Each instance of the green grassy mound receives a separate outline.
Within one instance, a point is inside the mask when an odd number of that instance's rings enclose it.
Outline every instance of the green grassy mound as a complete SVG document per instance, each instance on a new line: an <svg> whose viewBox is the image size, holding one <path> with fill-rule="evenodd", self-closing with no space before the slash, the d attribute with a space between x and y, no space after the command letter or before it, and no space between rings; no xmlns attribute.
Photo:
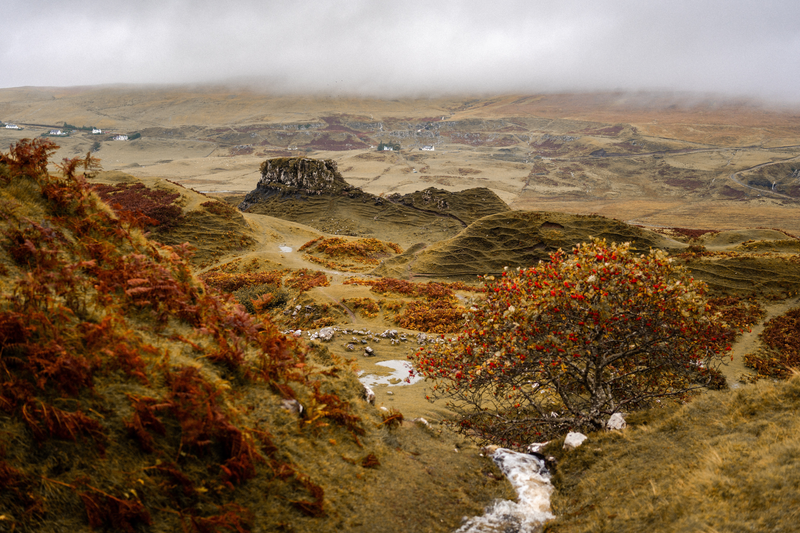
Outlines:
<svg viewBox="0 0 800 533"><path fill-rule="evenodd" d="M685 259L686 265L695 277L705 282L713 292L720 294L767 297L785 297L797 293L800 288L800 256L795 255L766 253L754 254L741 254L730 252L720 254L700 255Z"/></svg>
<svg viewBox="0 0 800 533"><path fill-rule="evenodd" d="M757 229L750 229L737 231L731 230L718 232L705 235L698 239L698 242L708 248L721 248L730 249L730 247L756 241L766 241L770 243L784 241L790 237L785 233L777 230ZM797 242L795 238L793 241Z"/></svg>
<svg viewBox="0 0 800 533"><path fill-rule="evenodd" d="M265 316L253 316L197 279L184 259L185 247L164 247L145 238L130 219L120 220L76 173L76 161L64 164L62 178L45 172L52 144L38 140L19 144L0 156L0 529L14 531L83 531L90 529L122 531L448 531L456 528L462 515L478 513L490 498L509 495L509 485L495 481L491 465L442 428L403 424L397 413L381 411L363 401L364 392L349 363L321 348L283 335Z"/></svg>
<svg viewBox="0 0 800 533"><path fill-rule="evenodd" d="M420 191L416 191L402 196L397 194L389 197L392 201L424 211L438 213L442 215L456 218L464 224L468 225L485 216L510 211L509 207L490 189L482 187L453 192L431 187Z"/></svg>
<svg viewBox="0 0 800 533"><path fill-rule="evenodd" d="M591 435L582 446L571 452L561 452L558 443L552 443L549 451L559 456L554 482L557 489L552 500L553 509L558 518L546 525L545 532L594 532L761 531L792 532L797 530L800 493L800 443L795 436L800 429L800 376L786 382L745 386L735 391L709 393L675 410L663 409L630 416L628 430Z"/></svg>
<svg viewBox="0 0 800 533"><path fill-rule="evenodd" d="M619 221L598 216L588 216L542 212L510 211L483 217L452 238L416 252L412 258L410 252L389 260L375 270L376 274L390 276L472 277L476 275L500 272L505 268L528 266L547 259L551 253L559 249L571 249L575 244L587 241L593 236L615 242L632 242L634 250L645 253L652 247L656 248L679 249L685 246L669 238Z"/></svg>

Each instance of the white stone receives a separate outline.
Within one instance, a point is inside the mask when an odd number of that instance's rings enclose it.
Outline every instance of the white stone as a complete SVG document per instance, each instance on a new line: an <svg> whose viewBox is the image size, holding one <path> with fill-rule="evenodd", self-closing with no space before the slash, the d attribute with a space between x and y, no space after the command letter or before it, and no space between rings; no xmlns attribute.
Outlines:
<svg viewBox="0 0 800 533"><path fill-rule="evenodd" d="M621 430L627 427L626 421L621 413L614 413L607 422L606 427L607 430Z"/></svg>
<svg viewBox="0 0 800 533"><path fill-rule="evenodd" d="M301 337L302 335L302 330L298 329L299 330L294 331L293 335L296 337Z"/></svg>
<svg viewBox="0 0 800 533"><path fill-rule="evenodd" d="M412 420L412 422L414 422L425 427L430 427L429 423L426 419L422 417L419 417Z"/></svg>
<svg viewBox="0 0 800 533"><path fill-rule="evenodd" d="M330 327L326 327L319 330L318 334L318 338L323 341L329 341L333 338L334 334L334 329Z"/></svg>
<svg viewBox="0 0 800 533"><path fill-rule="evenodd" d="M281 407L286 410L296 415L301 416L304 410L303 406L298 400L283 399L281 402Z"/></svg>
<svg viewBox="0 0 800 533"><path fill-rule="evenodd" d="M364 395L366 402L370 404L374 404L376 397L374 392L370 387L364 386Z"/></svg>
<svg viewBox="0 0 800 533"><path fill-rule="evenodd" d="M549 441L541 443L533 443L529 445L526 449L527 453L535 453L539 454L543 453L541 451L545 446L549 444Z"/></svg>
<svg viewBox="0 0 800 533"><path fill-rule="evenodd" d="M582 444L588 437L582 433L574 432L569 432L566 437L564 441L563 449L567 450L571 450L576 448Z"/></svg>

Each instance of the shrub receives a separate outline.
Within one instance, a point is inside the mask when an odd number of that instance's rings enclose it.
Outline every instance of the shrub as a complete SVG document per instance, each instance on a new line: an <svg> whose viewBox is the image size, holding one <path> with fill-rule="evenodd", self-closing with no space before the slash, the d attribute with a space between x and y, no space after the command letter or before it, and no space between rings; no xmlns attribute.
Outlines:
<svg viewBox="0 0 800 533"><path fill-rule="evenodd" d="M397 315L394 320L396 324L404 328L417 330L432 333L453 333L459 330L464 321L463 316L467 309L457 304L454 299L414 301L408 303L405 310Z"/></svg>
<svg viewBox="0 0 800 533"><path fill-rule="evenodd" d="M174 202L180 198L180 194L158 189L151 189L140 183L130 184L123 183L114 185L95 184L93 188L118 214L141 218L144 226L157 227L163 231L177 226L184 218L181 207Z"/></svg>
<svg viewBox="0 0 800 533"><path fill-rule="evenodd" d="M282 308L288 302L289 296L288 291L273 284L261 284L254 286L245 286L237 290L233 294L241 305L251 314L255 314L257 312L254 301L258 301L261 312L268 309Z"/></svg>
<svg viewBox="0 0 800 533"><path fill-rule="evenodd" d="M371 298L364 298L360 297L358 298L351 298L342 300L342 303L358 312L367 318L373 318L377 316L380 310L380 304Z"/></svg>
<svg viewBox="0 0 800 533"><path fill-rule="evenodd" d="M286 285L299 291L300 292L304 292L312 288L319 286L328 286L330 282L325 273L318 271L314 271L307 269L299 269L291 274L286 280Z"/></svg>
<svg viewBox="0 0 800 533"><path fill-rule="evenodd" d="M222 271L213 271L200 276L207 285L216 288L224 292L233 293L243 288L254 287L264 285L274 285L277 287L281 287L281 280L285 272L281 270L235 273L230 273Z"/></svg>
<svg viewBox="0 0 800 533"><path fill-rule="evenodd" d="M470 310L464 330L453 340L424 347L411 357L417 372L434 381L433 397L444 397L460 419L461 430L481 440L497 440L511 445L547 439L571 430L591 431L602 427L612 413L650 407L657 398L668 396L680 397L704 384L700 369L714 367L722 350L717 339L721 326L706 302L704 285L691 279L682 267L674 265L661 250L646 255L634 255L627 244L607 244L603 239L576 246L570 255L560 251L550 255L550 263L503 273L500 278L486 277L487 299Z"/></svg>

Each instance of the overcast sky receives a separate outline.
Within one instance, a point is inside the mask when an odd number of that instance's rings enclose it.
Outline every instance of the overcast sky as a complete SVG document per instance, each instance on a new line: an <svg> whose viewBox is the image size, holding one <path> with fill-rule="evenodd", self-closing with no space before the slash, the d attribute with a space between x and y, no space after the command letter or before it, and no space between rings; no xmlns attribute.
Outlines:
<svg viewBox="0 0 800 533"><path fill-rule="evenodd" d="M557 90L672 90L725 93L800 101L800 0L545 0L404 0L336 1L290 0L4 0L0 30L0 87L114 84L152 84L195 83L250 79L264 80L273 90L372 95L517 92L528 93Z"/></svg>

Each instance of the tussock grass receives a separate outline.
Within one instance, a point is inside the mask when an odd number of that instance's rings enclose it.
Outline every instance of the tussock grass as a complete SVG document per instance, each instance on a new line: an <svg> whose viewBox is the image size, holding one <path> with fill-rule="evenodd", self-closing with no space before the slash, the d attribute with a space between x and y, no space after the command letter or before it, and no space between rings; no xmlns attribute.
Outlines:
<svg viewBox="0 0 800 533"><path fill-rule="evenodd" d="M561 455L554 482L558 490L551 503L558 518L544 529L549 532L734 531L796 531L800 518L800 422L800 375L787 381L773 384L762 383L727 392L711 392L680 408L655 410L630 416L630 427L622 433L593 434L583 446L570 453L560 452L556 443L550 445L553 452Z"/></svg>

